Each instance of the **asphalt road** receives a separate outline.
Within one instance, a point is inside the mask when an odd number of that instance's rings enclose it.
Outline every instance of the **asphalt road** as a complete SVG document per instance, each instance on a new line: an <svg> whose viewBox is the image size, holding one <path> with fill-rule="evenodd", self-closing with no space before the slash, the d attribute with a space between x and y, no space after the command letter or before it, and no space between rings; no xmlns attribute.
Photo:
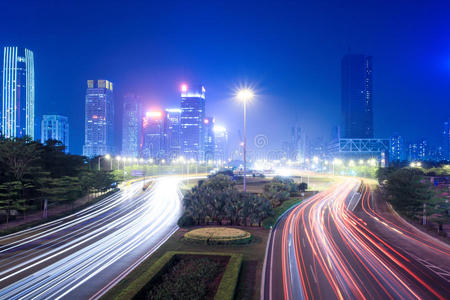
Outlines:
<svg viewBox="0 0 450 300"><path fill-rule="evenodd" d="M143 182L133 183L115 194L73 215L24 231L0 238L0 299L81 299L96 298L100 296L130 271L137 264L152 253L178 228L176 224L182 211L181 196L179 185L180 181L174 177L156 179L154 183L146 192L142 191Z"/></svg>
<svg viewBox="0 0 450 300"><path fill-rule="evenodd" d="M315 195L286 213L275 226L269 240L262 299L448 299L450 291L450 246L414 230L399 221L379 213L374 209L372 193L367 185L362 187L361 194L357 194L359 181L350 179L339 182L326 191ZM436 262L431 264L431 258Z"/></svg>

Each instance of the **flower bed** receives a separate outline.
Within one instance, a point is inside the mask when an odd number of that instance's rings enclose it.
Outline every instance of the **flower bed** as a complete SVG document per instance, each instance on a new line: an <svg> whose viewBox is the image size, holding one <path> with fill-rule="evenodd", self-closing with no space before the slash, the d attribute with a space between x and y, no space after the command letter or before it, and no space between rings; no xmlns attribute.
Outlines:
<svg viewBox="0 0 450 300"><path fill-rule="evenodd" d="M211 244L243 244L251 242L251 235L249 232L239 229L235 228L219 227L207 227L203 228L195 229L186 233L184 236L185 241L198 243Z"/></svg>

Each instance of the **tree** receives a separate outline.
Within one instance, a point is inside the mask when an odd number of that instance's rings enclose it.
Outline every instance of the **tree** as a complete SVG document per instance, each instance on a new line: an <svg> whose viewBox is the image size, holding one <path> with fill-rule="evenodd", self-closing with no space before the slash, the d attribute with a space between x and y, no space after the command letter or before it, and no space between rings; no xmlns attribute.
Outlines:
<svg viewBox="0 0 450 300"><path fill-rule="evenodd" d="M11 181L13 182L8 182L1 184L0 185L0 208L6 212L6 222L8 225L9 221L9 218L11 214L11 210L12 210L18 207L18 200L22 186L20 181Z"/></svg>

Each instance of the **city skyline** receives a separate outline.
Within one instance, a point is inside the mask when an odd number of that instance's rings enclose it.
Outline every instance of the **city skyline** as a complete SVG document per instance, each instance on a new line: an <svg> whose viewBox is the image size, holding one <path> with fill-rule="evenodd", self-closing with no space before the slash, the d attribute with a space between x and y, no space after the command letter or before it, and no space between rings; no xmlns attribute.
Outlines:
<svg viewBox="0 0 450 300"><path fill-rule="evenodd" d="M240 113L240 106L232 101L234 88L244 82L257 86L260 96L249 111L249 137L264 133L268 138L270 147L280 147L282 140L289 140L289 128L297 123L310 138L320 137L327 138L332 127L340 123L340 61L346 53L362 53L372 56L374 65L373 88L374 131L376 137L389 138L395 131L411 140L430 135L430 143L437 143L442 122L448 118L448 112L445 108L450 92L450 60L446 43L449 6L442 4L416 5L361 3L349 1L340 4L330 3L325 11L316 3L305 4L298 16L298 4L290 3L283 5L264 2L255 7L249 3L240 4L243 12L253 8L254 14L248 18L242 13L219 8L217 4L205 3L202 12L190 11L189 17L182 13L184 6L157 3L136 5L125 15L117 5L92 4L92 9L86 11L82 4L70 4L69 9L54 13L60 5L54 3L32 4L22 8L27 18L17 26L2 29L3 45L23 45L35 53L36 91L36 120L40 120L43 114L54 113L65 115L75 124L82 124L84 108L84 81L90 78L107 78L116 83L116 99L129 92L141 95L151 107L173 107L178 103L178 86L184 82L202 82L208 88L209 112L229 128L230 144L236 145L241 122L227 116ZM74 125L71 131L72 151L81 153L85 129ZM94 13L96 7L105 9L120 20L117 24L110 20L97 20ZM275 124L270 128L264 128L267 118L283 118L287 124ZM399 19L410 20L409 25L389 26L390 22L397 21L399 9L403 12ZM13 15L15 4L2 7L8 21ZM196 44L187 44L188 39L196 33L202 33ZM87 21L80 25L74 17L81 12ZM155 36L153 28L162 28L166 34ZM372 26L380 14L385 22ZM181 27L174 25L176 20L187 25ZM326 43L320 43L323 36L329 37ZM224 26L213 23L220 18ZM216 36L222 36L223 40L218 44ZM58 45L67 45L63 52ZM76 32L86 32L82 35L70 34ZM152 19L156 11L160 16ZM423 15L420 21L414 16ZM252 44L245 39L251 36Z"/></svg>

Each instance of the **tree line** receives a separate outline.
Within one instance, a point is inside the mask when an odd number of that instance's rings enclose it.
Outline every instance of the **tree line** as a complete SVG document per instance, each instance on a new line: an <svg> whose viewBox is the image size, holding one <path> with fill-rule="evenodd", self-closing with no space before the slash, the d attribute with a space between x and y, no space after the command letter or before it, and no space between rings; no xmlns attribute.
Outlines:
<svg viewBox="0 0 450 300"><path fill-rule="evenodd" d="M400 213L412 219L419 220L423 220L424 213L430 222L434 222L438 224L438 230L442 232L443 224L450 223L449 207L448 200L448 187L443 187L435 186L431 180L431 176L450 176L450 165L439 167L435 167L430 169L414 168L404 167L406 168L395 167L380 168L377 172L377 177L380 184L379 191L384 198Z"/></svg>
<svg viewBox="0 0 450 300"><path fill-rule="evenodd" d="M291 178L276 177L264 186L264 192L260 194L246 193L238 191L236 187L236 181L230 176L223 174L218 174L202 181L185 195L184 200L184 204L185 212L178 222L179 226L202 225L207 225L211 223L222 225L224 224L245 226L262 225L263 220L274 215L273 208L280 205L291 197L296 196L305 191L307 187L306 183L296 184Z"/></svg>
<svg viewBox="0 0 450 300"><path fill-rule="evenodd" d="M89 168L88 158L82 156L65 153L65 146L58 141L50 140L43 144L27 137L19 138L8 138L0 137L0 215L3 222L8 222L12 216L20 215L25 218L27 211L42 209L46 199L49 207L56 204L69 204L86 194L103 192L111 188L115 180L110 172L99 171Z"/></svg>

